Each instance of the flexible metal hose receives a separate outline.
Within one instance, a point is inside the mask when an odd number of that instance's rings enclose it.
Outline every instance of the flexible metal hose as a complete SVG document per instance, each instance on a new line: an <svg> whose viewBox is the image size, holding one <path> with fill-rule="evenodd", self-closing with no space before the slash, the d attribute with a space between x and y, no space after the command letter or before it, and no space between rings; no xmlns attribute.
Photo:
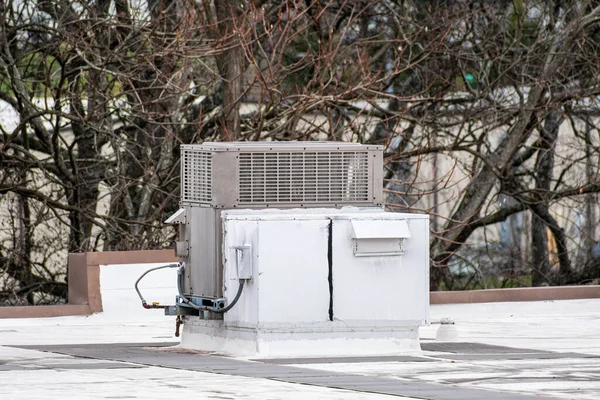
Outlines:
<svg viewBox="0 0 600 400"><path fill-rule="evenodd" d="M178 267L180 263L175 263L173 264L169 264L149 269L145 272L136 280L135 285L135 289L139 297L142 302L142 306L147 309L160 309L165 308L170 306L160 305L156 303L148 304L142 295L138 287L139 282L149 273L156 270L167 268L173 268Z"/></svg>

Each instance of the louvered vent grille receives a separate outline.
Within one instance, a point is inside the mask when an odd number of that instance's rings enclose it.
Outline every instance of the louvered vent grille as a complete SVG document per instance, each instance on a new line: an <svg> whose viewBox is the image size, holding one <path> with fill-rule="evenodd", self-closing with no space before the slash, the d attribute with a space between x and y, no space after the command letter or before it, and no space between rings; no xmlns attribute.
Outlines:
<svg viewBox="0 0 600 400"><path fill-rule="evenodd" d="M335 152L254 152L239 153L239 196L238 203L243 204L266 203L336 203L365 202L369 201L369 172L368 152L356 151L339 151Z"/></svg>
<svg viewBox="0 0 600 400"><path fill-rule="evenodd" d="M188 148L182 150L182 201L187 202L194 202L207 203L212 201L212 152L202 151Z"/></svg>

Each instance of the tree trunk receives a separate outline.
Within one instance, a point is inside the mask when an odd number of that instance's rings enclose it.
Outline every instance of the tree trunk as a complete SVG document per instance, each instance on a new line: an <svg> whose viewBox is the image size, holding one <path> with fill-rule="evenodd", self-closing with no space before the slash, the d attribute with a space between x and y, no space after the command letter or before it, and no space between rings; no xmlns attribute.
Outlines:
<svg viewBox="0 0 600 400"><path fill-rule="evenodd" d="M585 195L585 216L584 239L584 244L586 259L586 264L590 264L594 257L593 253L595 242L595 231L597 222L596 217L596 195L592 193ZM595 180L594 173L594 159L592 137L592 127L590 123L586 121L585 133L586 155L586 180L588 185L592 184Z"/></svg>
<svg viewBox="0 0 600 400"><path fill-rule="evenodd" d="M17 195L19 211L19 243L15 247L17 248L19 269L23 272L21 283L21 286L29 287L33 282L33 276L31 255L33 248L33 236L31 220L31 212L27 198L23 196ZM28 303L34 305L34 300L33 291L29 291L26 296Z"/></svg>
<svg viewBox="0 0 600 400"><path fill-rule="evenodd" d="M548 214L551 189L550 187L554 163L554 157L555 147L558 136L559 128L563 120L563 113L561 109L553 111L546 119L544 126L540 131L539 149L535 165L535 200ZM550 264L548 250L548 237L546 229L546 223L538 216L534 214L532 218L532 230L531 234L532 252L532 286L540 286L549 283Z"/></svg>
<svg viewBox="0 0 600 400"><path fill-rule="evenodd" d="M72 103L72 107L78 110L79 114L87 116L85 121L73 121L72 125L77 144L77 154L76 165L72 166L77 180L76 184L70 187L68 198L69 205L80 209L69 213L70 225L69 252L85 252L91 250L90 243L94 221L93 217L98 202L100 177L104 175L100 169L101 153L101 144L105 139L107 124L106 94L107 88L106 73L94 68L89 71L89 84L85 87L80 85L81 93L77 93ZM106 31L102 23L98 23L94 30L94 38L97 50L91 51L89 57L95 65L101 65L105 56L107 36ZM109 11L110 1L106 0L98 0L93 10L93 17L99 21L103 21ZM83 105L80 98L87 95L87 112L83 112Z"/></svg>
<svg viewBox="0 0 600 400"><path fill-rule="evenodd" d="M537 216L533 213L532 218L531 241L532 263L532 282L532 286L541 286L549 282L549 277L550 267L548 249L548 237L546 224Z"/></svg>
<svg viewBox="0 0 600 400"><path fill-rule="evenodd" d="M222 54L217 57L217 64L223 83L222 87L223 91L223 105L221 123L221 136L223 140L230 141L234 141L240 136L241 130L239 107L243 91L242 87L243 79L243 69L244 57L243 50L240 44L240 29L242 10L239 0L215 0L215 8L220 37L223 43L224 50Z"/></svg>
<svg viewBox="0 0 600 400"><path fill-rule="evenodd" d="M559 264L559 274L558 279L554 282L560 285L565 284L570 281L572 273L571 266L567 244L567 237L563 229L559 225L557 221L552 217L547 207L539 204L534 204L530 206L534 214L543 220L550 230L556 242Z"/></svg>

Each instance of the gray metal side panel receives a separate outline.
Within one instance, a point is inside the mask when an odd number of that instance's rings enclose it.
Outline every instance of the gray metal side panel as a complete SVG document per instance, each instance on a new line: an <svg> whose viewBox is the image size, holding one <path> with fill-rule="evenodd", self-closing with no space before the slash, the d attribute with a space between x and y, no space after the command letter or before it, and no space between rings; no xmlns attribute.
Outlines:
<svg viewBox="0 0 600 400"><path fill-rule="evenodd" d="M370 187L372 191L373 204L384 204L383 195L383 152L379 151L370 151L370 158L372 163L371 168L372 174L372 181Z"/></svg>
<svg viewBox="0 0 600 400"><path fill-rule="evenodd" d="M217 263L215 264L216 272L215 278L216 278L215 286L216 288L216 297L223 297L223 248L222 250L223 242L223 226L222 219L221 215L223 210L218 209L214 210L215 214L216 232L215 244L216 258Z"/></svg>
<svg viewBox="0 0 600 400"><path fill-rule="evenodd" d="M197 296L217 297L220 290L221 285L218 279L217 271L220 267L220 260L218 257L217 238L220 234L220 229L216 226L220 226L220 218L217 223L216 209L205 207L190 207L188 222L189 257L186 263L186 277L184 287L184 293Z"/></svg>

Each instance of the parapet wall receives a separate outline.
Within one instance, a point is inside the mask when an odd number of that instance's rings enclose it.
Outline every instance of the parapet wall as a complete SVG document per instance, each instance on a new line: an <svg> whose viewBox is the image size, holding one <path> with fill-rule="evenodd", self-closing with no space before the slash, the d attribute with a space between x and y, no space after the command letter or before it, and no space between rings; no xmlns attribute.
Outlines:
<svg viewBox="0 0 600 400"><path fill-rule="evenodd" d="M42 318L75 315L88 315L105 311L118 313L131 312L135 313L162 312L158 310L146 310L142 308L133 286L137 278L146 270L159 264L178 262L172 250L149 250L147 251L97 252L68 254L68 304L60 305L30 306L0 307L0 318ZM175 273L174 269L157 271L146 278L141 286L149 291L143 293L149 302L154 301L166 301L168 296L172 295L168 302L173 303L176 287Z"/></svg>
<svg viewBox="0 0 600 400"><path fill-rule="evenodd" d="M511 302L522 302L577 299L600 298L600 285L587 285L585 286L569 286L522 288L493 289L461 291L435 292L430 292L430 304L447 304L470 303Z"/></svg>

